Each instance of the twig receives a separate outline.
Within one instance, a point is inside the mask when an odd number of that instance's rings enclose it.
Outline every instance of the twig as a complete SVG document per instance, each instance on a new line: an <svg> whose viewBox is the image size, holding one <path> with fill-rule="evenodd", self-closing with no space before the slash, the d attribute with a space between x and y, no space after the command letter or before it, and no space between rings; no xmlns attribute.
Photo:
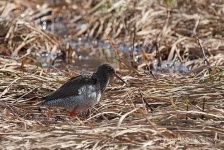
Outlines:
<svg viewBox="0 0 224 150"><path fill-rule="evenodd" d="M202 51L204 58L205 63L206 62L209 67L210 65L210 64L207 58L206 59L205 51L201 43L200 39L196 36L195 37L195 38L197 41L200 47L200 48Z"/></svg>
<svg viewBox="0 0 224 150"><path fill-rule="evenodd" d="M200 16L198 17L197 18L194 29L193 30L193 34L192 32L193 36L196 35L196 31L200 21Z"/></svg>
<svg viewBox="0 0 224 150"><path fill-rule="evenodd" d="M132 48L132 52L131 55L132 61L134 61L134 57L135 47L136 33L136 24L134 24L133 38ZM134 11L132 11L132 16L135 16L136 2L135 0L134 3Z"/></svg>
<svg viewBox="0 0 224 150"><path fill-rule="evenodd" d="M153 44L152 48L156 47L156 57L158 61L158 67L161 67L161 59L160 50L159 52L157 41L154 41Z"/></svg>
<svg viewBox="0 0 224 150"><path fill-rule="evenodd" d="M171 10L167 10L167 17L164 24L163 28L160 33L157 37L157 40L155 41L158 41L160 37L161 37L159 45L161 43L162 43L165 33L165 31L166 31L169 24L169 22L171 15Z"/></svg>
<svg viewBox="0 0 224 150"><path fill-rule="evenodd" d="M141 74L136 70L124 62L120 59L119 53L116 47L115 46L115 45L111 39L109 35L107 35L107 39L108 39L113 50L115 54L115 58L120 62L118 63L121 63L128 67L129 69L133 71L139 75Z"/></svg>
<svg viewBox="0 0 224 150"><path fill-rule="evenodd" d="M203 98L203 100L202 111L205 112L204 110L205 108L205 98ZM201 119L204 119L204 114L202 114Z"/></svg>
<svg viewBox="0 0 224 150"><path fill-rule="evenodd" d="M144 102L146 106L147 111L149 109L150 109L152 113L154 111L151 106L149 103L148 105L148 103L144 97L143 96L142 92L139 90L139 92L141 96L141 98Z"/></svg>
<svg viewBox="0 0 224 150"><path fill-rule="evenodd" d="M186 111L190 110L189 109L189 100L187 98L186 102L187 106L186 104ZM188 117L186 115L186 120L188 120Z"/></svg>

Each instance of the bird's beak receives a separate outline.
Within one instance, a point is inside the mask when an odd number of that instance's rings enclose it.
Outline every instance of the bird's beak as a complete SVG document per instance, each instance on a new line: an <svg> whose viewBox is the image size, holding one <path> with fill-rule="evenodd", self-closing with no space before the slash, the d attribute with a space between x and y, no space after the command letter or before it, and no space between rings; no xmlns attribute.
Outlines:
<svg viewBox="0 0 224 150"><path fill-rule="evenodd" d="M126 82L116 73L113 75L124 83L126 84Z"/></svg>

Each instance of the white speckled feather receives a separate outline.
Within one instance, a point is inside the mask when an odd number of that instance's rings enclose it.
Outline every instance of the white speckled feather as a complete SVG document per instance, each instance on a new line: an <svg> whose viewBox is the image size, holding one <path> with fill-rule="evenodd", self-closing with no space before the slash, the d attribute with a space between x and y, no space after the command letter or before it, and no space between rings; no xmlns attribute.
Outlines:
<svg viewBox="0 0 224 150"><path fill-rule="evenodd" d="M56 107L54 106L64 107L68 109L72 109L76 107L77 112L79 112L89 108L90 107L95 105L100 101L101 95L100 91L97 92L97 88L96 85L86 85L88 86L84 86L79 89L78 92L79 95L67 97L67 98L60 99L56 99L48 102L44 104L46 105Z"/></svg>

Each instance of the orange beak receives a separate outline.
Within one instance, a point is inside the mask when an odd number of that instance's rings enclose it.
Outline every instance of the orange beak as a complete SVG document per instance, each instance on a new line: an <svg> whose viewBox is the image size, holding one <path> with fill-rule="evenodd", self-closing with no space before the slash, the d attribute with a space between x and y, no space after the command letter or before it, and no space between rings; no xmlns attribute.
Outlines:
<svg viewBox="0 0 224 150"><path fill-rule="evenodd" d="M122 82L126 84L126 82L116 73L113 75L118 79L122 81Z"/></svg>

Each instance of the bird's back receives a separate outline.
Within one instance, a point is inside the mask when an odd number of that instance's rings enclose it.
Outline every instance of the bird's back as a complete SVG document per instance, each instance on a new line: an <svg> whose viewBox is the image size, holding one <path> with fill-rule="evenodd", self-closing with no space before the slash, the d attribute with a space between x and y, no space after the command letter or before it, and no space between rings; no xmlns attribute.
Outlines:
<svg viewBox="0 0 224 150"><path fill-rule="evenodd" d="M43 98L44 100L45 101L41 104L43 105L50 106L59 106L63 107L70 108L74 107L74 104L78 104L83 102L88 103L87 101L82 101L88 98L90 99L98 96L93 94L97 91L97 86L96 82L98 82L93 77L84 75L79 75L79 76L72 78L69 80L63 85L60 88L53 92L49 95Z"/></svg>

